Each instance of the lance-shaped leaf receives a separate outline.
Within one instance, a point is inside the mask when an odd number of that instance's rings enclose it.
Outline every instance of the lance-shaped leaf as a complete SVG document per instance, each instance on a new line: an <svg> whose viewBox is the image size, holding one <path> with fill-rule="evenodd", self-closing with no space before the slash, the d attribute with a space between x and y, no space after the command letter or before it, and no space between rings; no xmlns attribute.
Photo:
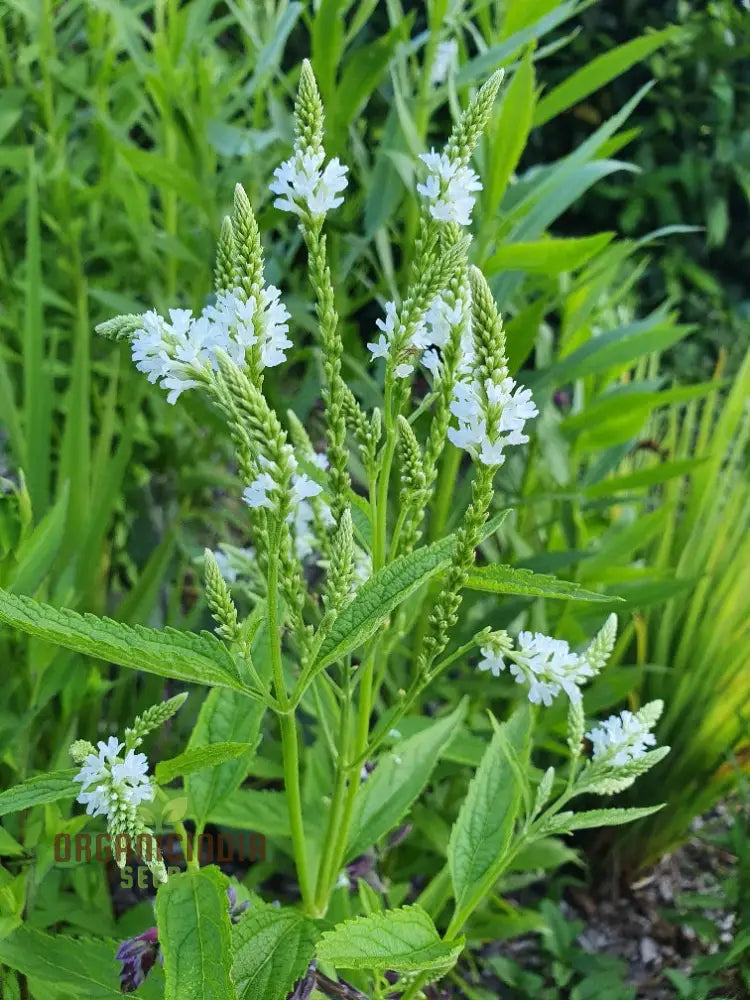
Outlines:
<svg viewBox="0 0 750 1000"><path fill-rule="evenodd" d="M456 903L456 922L460 925L498 877L507 855L515 823L525 791L525 773L531 746L531 717L528 704L519 707L508 722L496 726L494 735L470 784L469 789L451 833L448 851L448 859Z"/></svg>
<svg viewBox="0 0 750 1000"><path fill-rule="evenodd" d="M605 602L620 601L619 597L599 593L582 588L579 583L557 579L552 575L539 574L527 569L497 564L486 566L474 567L470 571L465 585L467 589L504 594L511 594L558 599L568 599L593 602Z"/></svg>
<svg viewBox="0 0 750 1000"><path fill-rule="evenodd" d="M432 723L428 728L398 743L391 752L382 755L374 771L360 789L356 802L345 860L349 861L360 854L397 826L426 785L441 755L461 728L466 709L465 699L453 713Z"/></svg>
<svg viewBox="0 0 750 1000"><path fill-rule="evenodd" d="M37 805L49 803L66 798L75 798L81 790L81 785L74 782L73 777L77 774L77 769L70 769L35 776L0 793L0 816L20 811Z"/></svg>
<svg viewBox="0 0 750 1000"><path fill-rule="evenodd" d="M544 828L546 833L569 833L577 830L608 826L622 825L648 816L660 810L664 805L657 805L648 807L597 809L578 813L570 812L559 813L551 818Z"/></svg>
<svg viewBox="0 0 750 1000"><path fill-rule="evenodd" d="M163 956L166 982L164 1000L235 1000L236 994L230 975L232 958L231 929L227 892L228 880L216 867L211 866L174 875L159 890L156 901L156 913L160 946Z"/></svg>
<svg viewBox="0 0 750 1000"><path fill-rule="evenodd" d="M429 974L433 978L439 978L452 968L463 948L463 938L447 944L441 939L429 915L420 906L412 905L346 921L323 935L318 945L317 953L321 962L328 963L337 968L382 971L387 969L400 973L416 972Z"/></svg>
<svg viewBox="0 0 750 1000"><path fill-rule="evenodd" d="M254 749L254 745L241 742L221 742L208 745L194 747L175 757L165 761L160 762L156 765L155 774L157 782L161 784L167 784L178 776L192 774L199 771L216 767L228 761L232 761L244 754Z"/></svg>
<svg viewBox="0 0 750 1000"><path fill-rule="evenodd" d="M80 614L69 609L58 609L30 598L0 590L0 620L12 627L58 645L105 661L188 682L246 690L239 680L234 662L227 648L209 633L195 634L168 628L158 630L139 625L133 626L88 614Z"/></svg>
<svg viewBox="0 0 750 1000"><path fill-rule="evenodd" d="M268 905L255 905L234 928L232 946L234 958L232 973L238 1000L279 1000L287 995L297 980L304 975L313 953L317 937L314 924L296 910Z"/></svg>
<svg viewBox="0 0 750 1000"><path fill-rule="evenodd" d="M213 689L203 703L189 742L188 750L221 742L243 742L251 746L246 754L209 770L191 774L186 783L190 811L199 829L203 828L212 810L226 803L245 777L257 743L265 705L259 702L250 702L242 693L225 689ZM260 677L266 682L269 678L272 670L269 638L267 622L255 632L252 641L252 661ZM241 828L256 830L252 825Z"/></svg>
<svg viewBox="0 0 750 1000"><path fill-rule="evenodd" d="M314 667L314 672L321 670L363 644L392 612L399 605L433 576L448 566L456 544L455 534L440 541L420 548L395 560L377 573L358 590L354 599L337 618L323 643ZM484 526L481 540L486 539L498 529L509 512L505 509L494 516Z"/></svg>
<svg viewBox="0 0 750 1000"><path fill-rule="evenodd" d="M315 665L317 671L338 660L363 644L398 605L439 571L447 567L455 544L455 538L451 536L434 544L422 547L413 552L399 558L379 571L358 590L353 600L336 619L322 646Z"/></svg>

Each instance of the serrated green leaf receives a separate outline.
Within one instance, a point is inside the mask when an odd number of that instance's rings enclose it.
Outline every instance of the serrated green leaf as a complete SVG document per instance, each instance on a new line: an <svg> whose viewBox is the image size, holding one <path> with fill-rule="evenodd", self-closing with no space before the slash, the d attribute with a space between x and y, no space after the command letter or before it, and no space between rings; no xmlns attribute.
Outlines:
<svg viewBox="0 0 750 1000"><path fill-rule="evenodd" d="M228 879L214 866L170 876L168 882L159 889L155 907L166 982L164 1000L236 1000L236 992L230 976L232 958L231 931L227 893Z"/></svg>
<svg viewBox="0 0 750 1000"><path fill-rule="evenodd" d="M211 691L201 707L199 716L190 738L188 752L219 742L230 741L240 741L249 748L245 755L225 762L210 770L189 775L186 784L190 814L195 820L198 827L202 829L214 807L226 802L244 778L255 748L265 707L262 703L252 702L240 692L217 688Z"/></svg>
<svg viewBox="0 0 750 1000"><path fill-rule="evenodd" d="M414 905L372 914L347 921L324 934L318 945L317 953L320 960L337 968L382 971L387 969L400 973L418 972L428 973L435 978L442 976L453 967L463 949L464 939L448 943L442 941L430 917L421 907Z"/></svg>
<svg viewBox="0 0 750 1000"><path fill-rule="evenodd" d="M335 662L364 643L395 608L436 573L448 566L455 543L455 537L451 536L434 544L422 547L413 552L399 558L379 571L358 590L353 600L338 617L322 646L314 668L316 672Z"/></svg>
<svg viewBox="0 0 750 1000"><path fill-rule="evenodd" d="M0 793L0 816L20 811L38 805L52 802L66 798L76 798L82 787L73 781L78 769L67 770L37 775Z"/></svg>
<svg viewBox="0 0 750 1000"><path fill-rule="evenodd" d="M258 789L242 788L235 791L225 799L217 797L207 813L206 821L219 825L241 830L256 832L275 839L290 837L288 810L285 794L281 791Z"/></svg>
<svg viewBox="0 0 750 1000"><path fill-rule="evenodd" d="M0 940L0 963L17 970L26 976L48 984L62 995L73 997L77 1000L121 1000L118 974L121 967L114 957L119 942L98 938L74 939L62 934L50 935L25 925ZM138 991L138 996L148 1000L154 1000L162 996L159 969L153 971Z"/></svg>
<svg viewBox="0 0 750 1000"><path fill-rule="evenodd" d="M650 815L662 809L663 804L649 807L599 809L575 813L571 812L561 813L551 818L549 822L545 824L545 833L569 833L576 830L619 825L635 821Z"/></svg>
<svg viewBox="0 0 750 1000"><path fill-rule="evenodd" d="M471 568L465 585L466 589L505 594L517 594L529 596L597 602L610 602L620 600L615 596L598 593L583 588L575 582L561 580L549 575L535 573L531 570L503 565L495 564L488 566Z"/></svg>
<svg viewBox="0 0 750 1000"><path fill-rule="evenodd" d="M397 826L426 785L441 755L461 727L466 711L465 699L453 713L432 723L428 728L398 743L392 751L381 756L374 771L360 789L356 802L345 859L349 861L360 854Z"/></svg>
<svg viewBox="0 0 750 1000"><path fill-rule="evenodd" d="M224 645L207 633L198 635L169 628L158 630L139 625L133 626L88 614L80 614L69 609L58 609L30 598L0 590L0 620L17 629L66 648L124 666L187 682L245 690L238 678L233 659Z"/></svg>
<svg viewBox="0 0 750 1000"><path fill-rule="evenodd" d="M529 706L524 703L513 715L509 721L498 726L477 770L452 830L448 850L448 863L453 883L457 914L470 913L476 903L491 887L497 877L510 842L522 799L523 790L518 777L519 767L524 769L530 753L531 731Z"/></svg>
<svg viewBox="0 0 750 1000"><path fill-rule="evenodd" d="M304 975L313 953L317 937L314 924L296 910L268 905L255 905L233 929L232 949L234 957L232 976L235 983L238 1000L279 1000L287 995L296 981Z"/></svg>
<svg viewBox="0 0 750 1000"><path fill-rule="evenodd" d="M204 746L194 747L175 757L157 764L155 770L156 781L161 784L167 784L179 775L186 775L209 768L213 768L228 761L232 761L255 748L252 744L236 742L220 742Z"/></svg>

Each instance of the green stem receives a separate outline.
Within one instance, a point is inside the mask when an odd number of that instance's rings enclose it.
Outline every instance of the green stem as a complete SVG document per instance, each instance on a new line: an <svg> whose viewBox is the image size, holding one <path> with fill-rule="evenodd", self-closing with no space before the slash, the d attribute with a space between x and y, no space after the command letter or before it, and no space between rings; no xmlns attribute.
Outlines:
<svg viewBox="0 0 750 1000"><path fill-rule="evenodd" d="M283 766L288 815L296 869L303 903L307 912L314 912L312 903L313 893L307 864L306 843L302 813L302 807L299 776L299 759L298 738L294 713L289 712L279 716L281 730Z"/></svg>
<svg viewBox="0 0 750 1000"><path fill-rule="evenodd" d="M455 488L462 455L461 450L447 442L443 455L436 493L436 499L429 522L428 541L431 543L444 536L445 527L455 495ZM419 619L413 632L413 661L417 661L427 632L430 612L439 585L431 584L428 589Z"/></svg>
<svg viewBox="0 0 750 1000"><path fill-rule="evenodd" d="M455 487L463 452L450 443L446 443L436 494L436 500L430 520L429 538L431 542L443 537L450 510L455 498Z"/></svg>
<svg viewBox="0 0 750 1000"><path fill-rule="evenodd" d="M268 569L268 591L267 600L270 646L275 692L280 708L279 717L281 735L284 779L288 813L295 863L302 899L306 910L311 911L312 894L307 862L306 843L302 813L299 768L299 750L295 716L290 704L284 678L281 651L281 631L278 616L278 557L280 525L278 525L271 540Z"/></svg>
<svg viewBox="0 0 750 1000"><path fill-rule="evenodd" d="M199 860L197 854L197 848L200 838L200 831L197 830L192 842L183 822L175 820L173 824L183 846L183 852L186 862L188 870L199 870Z"/></svg>
<svg viewBox="0 0 750 1000"><path fill-rule="evenodd" d="M373 543L373 573L384 567L386 560L388 497L391 470L398 439L392 416L392 395L389 384L386 384L384 405L385 413L385 443L383 447L383 455L379 470L376 499L376 511L375 531Z"/></svg>
<svg viewBox="0 0 750 1000"><path fill-rule="evenodd" d="M361 680L353 761L347 759L346 770L348 781L344 798L337 817L338 833L332 854L333 864L329 867L328 882L325 891L326 904L334 885L337 873L344 861L346 848L359 785L359 773L360 767L358 760L366 753L369 733L369 722L372 709L374 666L377 644L375 642L364 666Z"/></svg>
<svg viewBox="0 0 750 1000"><path fill-rule="evenodd" d="M328 906L329 887L332 883L336 874L335 863L336 859L335 852L337 836L346 800L348 770L347 757L350 735L351 699L347 684L341 715L339 744L334 789L319 870L315 896L315 908L317 913L324 914Z"/></svg>

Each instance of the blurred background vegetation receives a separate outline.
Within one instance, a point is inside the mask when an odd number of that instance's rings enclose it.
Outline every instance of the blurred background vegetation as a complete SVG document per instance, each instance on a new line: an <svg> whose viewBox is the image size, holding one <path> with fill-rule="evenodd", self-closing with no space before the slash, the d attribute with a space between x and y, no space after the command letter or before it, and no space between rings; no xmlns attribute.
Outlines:
<svg viewBox="0 0 750 1000"><path fill-rule="evenodd" d="M266 380L278 406L292 406L320 445L314 320L294 223L273 209L267 182L292 143L291 101L302 57L311 55L327 111L327 150L351 165L347 202L328 224L348 378L368 406L379 404L380 386L363 345L409 264L416 222L414 162L419 151L441 143L472 90L500 65L507 71L503 92L476 162L485 186L475 216L473 260L485 269L506 320L511 366L533 390L542 410L531 447L504 466L495 503L515 510L481 556L552 574L621 599L616 668L591 686L591 714L662 697L669 706L657 737L675 748L666 762L636 786L632 805L666 799L669 807L646 822L580 846L593 870L629 880L690 836L693 820L730 795L748 758L750 503L748 464L750 368L750 12L746 0L501 0L430 0L322 0L314 4L244 0L0 0L0 416L4 491L0 499L0 585L50 601L132 622L210 627L198 584L203 546L247 545L238 481L215 418L195 397L172 407L133 370L125 348L93 338L93 326L116 313L203 305L210 294L213 247L236 182L246 187L266 240L269 280L281 286L294 319L295 352L279 378ZM7 785L47 767L68 766L61 753L73 735L93 737L164 695L158 680L103 671L100 665L4 634L1 655L13 665L0 709L0 770ZM536 627L578 643L602 620L599 605L472 593L468 626ZM464 665L435 695L453 699L460 689L504 715L516 694L513 683L492 685ZM470 486L451 451L440 478L443 523L459 510ZM417 821L426 843L419 864L441 866L434 819L444 805L438 793ZM555 960L570 963L569 942L550 915L543 922ZM549 750L562 738L564 719L550 710L539 743ZM487 933L505 937L537 925L500 914ZM456 57L443 78L436 71L440 44L456 41ZM270 759L251 777L262 788L275 763ZM554 868L568 857L557 854L541 865Z"/></svg>

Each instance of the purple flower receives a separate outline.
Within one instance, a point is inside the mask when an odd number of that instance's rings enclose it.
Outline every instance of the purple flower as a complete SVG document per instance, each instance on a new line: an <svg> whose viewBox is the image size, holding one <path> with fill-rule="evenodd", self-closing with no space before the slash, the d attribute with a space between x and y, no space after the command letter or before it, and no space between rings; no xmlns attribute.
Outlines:
<svg viewBox="0 0 750 1000"><path fill-rule="evenodd" d="M122 962L122 969L120 973L120 988L122 993L134 992L143 982L158 958L160 959L157 927L152 927L141 934L126 940L119 947L115 956L116 960Z"/></svg>
<svg viewBox="0 0 750 1000"><path fill-rule="evenodd" d="M239 922L241 916L247 909L249 905L249 901L244 901L238 905L236 889L232 886L230 886L226 889L229 902L229 908L230 920L233 924Z"/></svg>

